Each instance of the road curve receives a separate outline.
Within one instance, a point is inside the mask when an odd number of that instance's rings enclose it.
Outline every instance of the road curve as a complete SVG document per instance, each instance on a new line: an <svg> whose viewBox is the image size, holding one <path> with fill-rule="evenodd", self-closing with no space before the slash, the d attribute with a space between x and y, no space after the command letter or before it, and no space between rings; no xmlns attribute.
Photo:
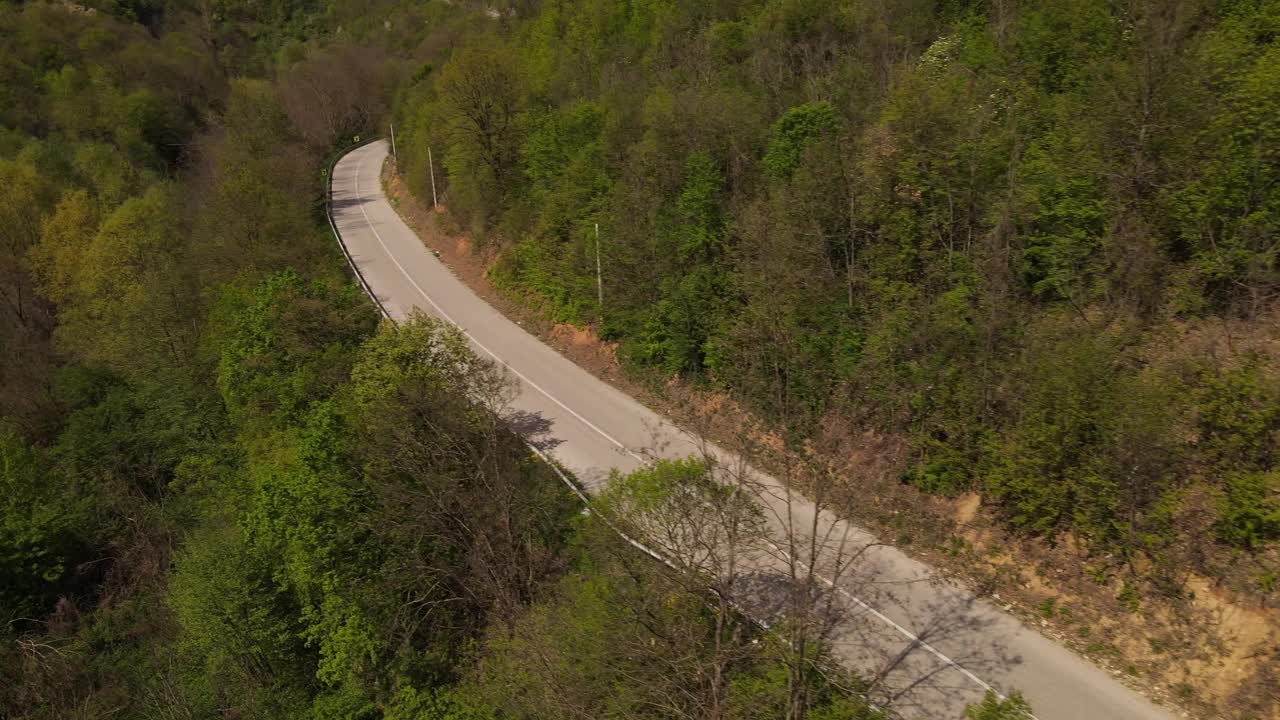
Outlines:
<svg viewBox="0 0 1280 720"><path fill-rule="evenodd" d="M641 449L672 457L691 455L698 450L691 440L643 405L569 361L494 309L452 274L401 219L383 194L379 175L389 148L381 141L355 149L336 163L331 180L334 228L367 286L391 317L401 320L416 308L456 324L466 332L477 351L506 367L518 382L518 394L511 406L534 441L571 471L589 488L597 487L614 467L626 472L642 465ZM991 604L954 585L932 578L929 568L891 547L877 546L866 553L857 573L838 586L848 611L839 628L835 651L852 667L867 673L891 664L885 683L904 690L893 706L908 718L960 718L964 705L980 699L986 688L1023 691L1040 720L1169 720L1173 717L1084 659L1049 640ZM864 543L873 539L866 532L823 514L821 526ZM789 513L803 527L816 509L803 499L792 502ZM783 490L770 480L775 490L765 501L771 505L782 502ZM775 518L789 511L774 508Z"/></svg>

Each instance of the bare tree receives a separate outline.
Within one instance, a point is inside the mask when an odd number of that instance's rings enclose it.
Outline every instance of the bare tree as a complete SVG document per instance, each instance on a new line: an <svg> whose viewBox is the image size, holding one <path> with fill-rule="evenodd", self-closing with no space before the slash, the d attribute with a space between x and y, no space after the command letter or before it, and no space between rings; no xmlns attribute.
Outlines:
<svg viewBox="0 0 1280 720"><path fill-rule="evenodd" d="M310 147L319 152L328 151L340 139L373 129L386 115L395 66L381 49L342 44L311 50L305 59L287 70L277 83L281 105Z"/></svg>
<svg viewBox="0 0 1280 720"><path fill-rule="evenodd" d="M713 593L712 609L722 617L747 616L769 628L782 642L782 656L788 672L787 718L804 719L815 702L814 676L824 677L882 709L899 710L904 716L926 717L982 698L988 687L979 677L1015 662L1003 652L1000 638L988 637L991 618L980 610L976 596L942 582L921 564L914 577L886 573L893 549L843 519L857 515L858 487L881 485L892 464L869 462L852 429L832 420L810 441L797 449L753 426L716 434L733 442L731 452L708 441L712 419L691 412L682 419L693 450L688 460L661 462L691 445L655 439L648 456L667 473L644 469L620 484L638 499L619 503L611 492L603 509L684 574L690 593ZM948 656L936 650L937 643L966 648ZM911 585L933 585L928 593L908 592Z"/></svg>
<svg viewBox="0 0 1280 720"><path fill-rule="evenodd" d="M707 661L696 669L707 691L703 717L720 718L724 713L730 666L744 656L743 618L750 611L741 604L740 596L767 553L769 543L765 518L751 489L741 482L749 477L735 458L722 463L707 447L700 456L658 463L622 478L616 471L602 500L604 511L675 568L677 581L692 595L707 598L713 620L712 648Z"/></svg>

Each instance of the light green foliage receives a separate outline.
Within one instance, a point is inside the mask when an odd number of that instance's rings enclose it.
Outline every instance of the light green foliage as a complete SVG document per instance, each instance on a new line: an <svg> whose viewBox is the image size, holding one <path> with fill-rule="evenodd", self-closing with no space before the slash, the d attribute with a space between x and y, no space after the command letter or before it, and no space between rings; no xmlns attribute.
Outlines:
<svg viewBox="0 0 1280 720"><path fill-rule="evenodd" d="M1030 720L1034 717L1028 704L1019 693L1015 692L1003 699L999 698L993 691L989 691L981 702L966 709L965 716L966 720Z"/></svg>
<svg viewBox="0 0 1280 720"><path fill-rule="evenodd" d="M690 154L686 162L684 183L676 202L676 208L682 220L683 238L678 250L683 261L708 260L720 252L724 225L719 196L723 185L721 172L715 160L705 152Z"/></svg>
<svg viewBox="0 0 1280 720"><path fill-rule="evenodd" d="M1256 549L1280 537L1280 473L1273 472L1236 472L1226 475L1218 533L1225 541L1244 548Z"/></svg>
<svg viewBox="0 0 1280 720"><path fill-rule="evenodd" d="M1275 382L1275 367L1269 367L1261 357L1252 357L1239 367L1216 372L1206 372L1196 394L1197 424L1201 436L1199 442L1205 449L1207 456L1216 462L1221 469L1259 470L1274 467L1280 460L1280 389Z"/></svg>
<svg viewBox="0 0 1280 720"><path fill-rule="evenodd" d="M1177 233L1190 250L1192 266L1211 310L1242 301L1241 290L1274 286L1280 271L1280 256L1273 242L1268 241L1280 227L1280 149L1280 50L1271 39L1277 30L1276 3L1264 2L1251 9L1242 4L1227 16L1220 28L1203 39L1200 48L1205 97L1214 97L1212 114L1197 140L1205 161L1185 186L1172 192L1170 208L1178 222Z"/></svg>
<svg viewBox="0 0 1280 720"><path fill-rule="evenodd" d="M419 312L394 332L384 331L370 337L361 349L360 358L351 371L352 393L356 406L367 411L373 411L397 399L408 388L426 386L438 392L454 393L479 403L495 400L493 395L502 392L502 380L491 363L478 357L471 349L465 336L455 327Z"/></svg>
<svg viewBox="0 0 1280 720"><path fill-rule="evenodd" d="M787 705L788 677L785 666L766 660L747 671L738 674L730 680L727 703L729 709L728 716L739 720L770 720L785 714ZM807 679L811 685L809 691L812 695L806 717L816 720L883 720L886 716L874 710L864 701L844 688L833 687L820 673L814 672ZM776 641L775 637L765 641Z"/></svg>
<svg viewBox="0 0 1280 720"><path fill-rule="evenodd" d="M346 438L349 432L330 401L314 403L295 431L264 448L250 458L249 474L256 492L242 521L249 549L271 564L274 583L296 603L300 637L319 654L315 677L333 687L371 667L379 643L370 622L345 588L346 575L362 567L375 567L381 563L376 546L368 541L368 532L347 523L360 510L358 490L346 480Z"/></svg>
<svg viewBox="0 0 1280 720"><path fill-rule="evenodd" d="M42 212L46 211L52 198L52 190L38 168L24 157L16 160L0 160L0 181L8 189L0 203L0 245L6 265L19 263L23 256L38 239L39 221ZM6 272L14 272L6 266Z"/></svg>
<svg viewBox="0 0 1280 720"><path fill-rule="evenodd" d="M735 484L711 459L694 457L677 460L662 460L623 476L615 470L597 504L598 508L679 568L682 573L710 587L721 589L720 583L733 584L729 558L752 553L764 547L767 531L765 513L751 491ZM720 612L730 612L722 606Z"/></svg>
<svg viewBox="0 0 1280 720"><path fill-rule="evenodd" d="M1023 159L1023 188L1028 214L1022 259L1025 281L1034 293L1081 303L1090 300L1091 280L1096 271L1090 266L1097 263L1106 216L1106 202L1100 178L1102 167L1090 143L1078 135L1068 137L1052 134L1029 149Z"/></svg>
<svg viewBox="0 0 1280 720"><path fill-rule="evenodd" d="M154 186L141 196L128 199L103 219L92 241L86 244L64 281L71 292L63 301L67 313L73 312L87 316L79 322L93 322L93 318L112 311L109 307L117 304L138 305L151 286L173 271L172 263L173 249L176 244L175 221L170 209L175 199L170 187ZM118 303L119 294L133 302Z"/></svg>
<svg viewBox="0 0 1280 720"><path fill-rule="evenodd" d="M134 166L112 145L100 143L81 143L76 146L71 163L75 174L92 193L101 208L115 207L129 197L140 193L141 189L153 183L156 178L147 168Z"/></svg>
<svg viewBox="0 0 1280 720"><path fill-rule="evenodd" d="M711 497L730 492L729 488L719 487L710 476L710 469L705 461L691 457L677 460L665 460L625 475L615 472L610 481L609 494L619 501L625 501L632 512L623 512L624 516L636 514L661 514L669 503L680 504L685 497Z"/></svg>
<svg viewBox="0 0 1280 720"><path fill-rule="evenodd" d="M707 37L712 52L715 56L717 61L724 65L732 65L742 61L750 55L750 49L748 43L748 29L744 22L736 21L719 21L711 24L707 29Z"/></svg>
<svg viewBox="0 0 1280 720"><path fill-rule="evenodd" d="M36 273L47 296L59 303L58 326L54 334L61 347L82 362L105 364L123 375L143 383L177 372L191 358L197 338L192 322L184 322L198 299L184 293L177 219L173 211L177 198L174 187L160 183L150 186L142 195L131 197L105 215L99 216L90 197L77 192L67 195L44 225L40 244L32 253Z"/></svg>
<svg viewBox="0 0 1280 720"><path fill-rule="evenodd" d="M799 164L803 153L814 142L837 128L837 117L834 109L829 102L816 102L797 106L788 110L773 127L771 136L763 162L769 173L778 178L788 178Z"/></svg>
<svg viewBox="0 0 1280 720"><path fill-rule="evenodd" d="M44 220L41 232L41 243L30 250L29 256L44 295L57 302L67 304L73 302L78 289L76 280L80 273L84 255L97 232L99 221L98 210L89 193L82 189L65 194L56 207Z"/></svg>
<svg viewBox="0 0 1280 720"><path fill-rule="evenodd" d="M300 702L293 692L272 701L254 688L287 688L289 684L304 681L316 659L304 650L290 597L279 592L272 577L272 568L245 546L242 532L233 525L212 523L191 535L184 549L178 555L166 599L182 629L181 648L189 657L197 677L202 675L210 690L241 706L267 702L283 705ZM258 697L234 697L235 692L247 692Z"/></svg>
<svg viewBox="0 0 1280 720"><path fill-rule="evenodd" d="M492 710L468 695L466 689L457 690L453 689L445 690L419 691L411 687L404 687L397 692L383 712L382 717L387 720L491 720L494 716Z"/></svg>

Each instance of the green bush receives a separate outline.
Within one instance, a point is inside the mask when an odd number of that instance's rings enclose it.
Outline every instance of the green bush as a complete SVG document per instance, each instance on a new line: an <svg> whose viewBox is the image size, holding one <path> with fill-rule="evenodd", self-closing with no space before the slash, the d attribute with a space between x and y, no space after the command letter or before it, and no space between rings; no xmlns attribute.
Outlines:
<svg viewBox="0 0 1280 720"><path fill-rule="evenodd" d="M1218 534L1221 539L1235 546L1250 549L1260 549L1264 544L1280 538L1280 472L1236 472L1226 476L1224 491L1220 503L1220 515L1216 524Z"/></svg>

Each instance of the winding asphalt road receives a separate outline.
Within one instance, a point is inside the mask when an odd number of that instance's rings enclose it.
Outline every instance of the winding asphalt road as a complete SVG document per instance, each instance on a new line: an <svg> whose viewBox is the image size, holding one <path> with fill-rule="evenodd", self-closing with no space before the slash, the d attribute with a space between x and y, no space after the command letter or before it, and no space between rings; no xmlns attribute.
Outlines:
<svg viewBox="0 0 1280 720"><path fill-rule="evenodd" d="M865 674L883 673L884 691L894 693L893 708L908 718L960 718L965 704L979 700L987 689L1023 691L1040 720L1166 720L1173 717L1086 660L1040 635L993 605L956 586L934 578L929 568L891 547L874 545L863 555L856 569L837 582L838 599L845 612L839 623L835 650L845 663ZM633 399L581 369L495 310L452 274L401 219L383 194L379 174L389 151L385 142L376 142L351 151L336 164L332 179L333 219L340 238L368 288L391 316L400 321L416 308L456 324L465 331L478 352L506 367L518 382L518 394L511 407L534 443L571 470L588 489L598 487L613 467L626 472L642 465L645 451L675 458L697 453L698 448L686 435ZM816 510L802 498L787 504L783 487L763 475L771 517L807 528ZM869 534L823 513L818 526L860 547L874 540Z"/></svg>

